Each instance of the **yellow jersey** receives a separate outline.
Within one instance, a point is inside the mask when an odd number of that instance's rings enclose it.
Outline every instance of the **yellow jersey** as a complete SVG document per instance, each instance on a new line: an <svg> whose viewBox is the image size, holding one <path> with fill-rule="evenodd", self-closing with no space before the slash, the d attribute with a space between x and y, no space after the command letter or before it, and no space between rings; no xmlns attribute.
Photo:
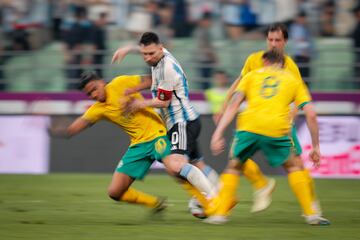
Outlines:
<svg viewBox="0 0 360 240"><path fill-rule="evenodd" d="M242 131L246 131L271 137L281 137L287 135L290 131L291 126L290 105L293 102L300 108L311 100L308 90L301 80L295 78L293 74L283 68L271 67L265 67L250 72L243 77L236 89L236 91L240 92L244 95L247 102L247 108L237 116L237 130Z"/></svg>
<svg viewBox="0 0 360 240"><path fill-rule="evenodd" d="M241 72L241 76L243 77L244 76L251 71L264 67L264 63L262 58L265 51L259 51L254 53L253 53L246 59L245 64ZM287 55L285 55L284 68L291 72L295 77L301 80L302 80L302 78L299 70L292 58Z"/></svg>
<svg viewBox="0 0 360 240"><path fill-rule="evenodd" d="M144 142L150 141L160 136L166 135L166 129L162 120L152 107L148 107L143 109L129 116L130 115L125 116L120 102L121 98L129 98L123 94L126 89L135 87L137 85L141 83L141 76L136 75L132 76L120 76L115 78L105 86L106 96L106 102L95 102L81 117L92 123L96 122L103 119L112 122L124 130L130 136L130 145L132 145ZM143 99L142 95L139 92L130 96L137 98Z"/></svg>

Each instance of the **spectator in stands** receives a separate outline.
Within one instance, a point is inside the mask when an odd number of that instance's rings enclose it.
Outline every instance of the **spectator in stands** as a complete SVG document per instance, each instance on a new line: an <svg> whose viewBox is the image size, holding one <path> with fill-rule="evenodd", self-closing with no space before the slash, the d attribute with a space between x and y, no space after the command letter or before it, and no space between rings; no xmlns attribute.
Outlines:
<svg viewBox="0 0 360 240"><path fill-rule="evenodd" d="M213 116L212 116L215 123L218 123L220 119L222 106L226 98L228 89L229 87L229 81L230 83L228 76L226 72L222 70L218 70L214 73L213 80L213 86L205 91L205 95L206 99L210 105Z"/></svg>
<svg viewBox="0 0 360 240"><path fill-rule="evenodd" d="M95 52L93 60L93 62L95 65L95 70L100 77L104 77L103 74L103 70L104 56L106 56L106 30L105 28L108 22L107 16L109 15L105 12L101 12L98 19L94 22L93 31L93 39L95 48Z"/></svg>
<svg viewBox="0 0 360 240"><path fill-rule="evenodd" d="M354 80L354 84L358 90L359 88L360 90L360 4L354 8L354 12L356 19L356 26L351 36L352 40L353 40L354 54L353 68Z"/></svg>
<svg viewBox="0 0 360 240"><path fill-rule="evenodd" d="M171 41L174 35L174 31L171 27L172 15L172 9L170 4L164 2L159 4L158 8L159 22L155 27L154 29L157 34L162 41L163 45L168 49L171 49Z"/></svg>
<svg viewBox="0 0 360 240"><path fill-rule="evenodd" d="M323 11L321 15L320 26L320 32L321 36L325 36L327 37L334 36L335 34L335 19L336 7L336 3L332 0L328 0L323 6Z"/></svg>
<svg viewBox="0 0 360 240"><path fill-rule="evenodd" d="M201 89L206 89L210 87L210 83L209 81L212 75L214 67L217 61L217 57L215 49L212 43L212 39L210 30L212 22L212 12L204 12L202 17L199 21L196 29L194 33L195 39L197 43L196 49L194 52L195 56L195 60L199 66L201 81Z"/></svg>
<svg viewBox="0 0 360 240"><path fill-rule="evenodd" d="M310 70L311 58L314 52L313 41L310 31L307 24L307 17L305 12L300 12L296 18L294 22L290 27L289 35L290 39L288 39L292 42L293 50L293 57L295 61L299 67L300 73L308 87L310 87Z"/></svg>
<svg viewBox="0 0 360 240"><path fill-rule="evenodd" d="M63 29L64 50L65 54L66 69L66 73L68 81L67 86L68 89L76 89L78 84L77 83L77 79L79 79L85 65L91 64L92 60L93 52L95 48L93 43L92 32L92 24L87 18L87 9L82 6L74 6L74 13L75 21L65 23Z"/></svg>
<svg viewBox="0 0 360 240"><path fill-rule="evenodd" d="M64 15L64 13L66 10L66 5L64 1L62 0L51 0L50 2L50 6L52 25L52 37L56 40L60 40L61 38L61 27Z"/></svg>
<svg viewBox="0 0 360 240"><path fill-rule="evenodd" d="M193 28L189 22L188 13L188 4L186 0L169 0L172 4L173 13L172 22L172 27L174 30L175 37L188 37L191 35L192 31Z"/></svg>

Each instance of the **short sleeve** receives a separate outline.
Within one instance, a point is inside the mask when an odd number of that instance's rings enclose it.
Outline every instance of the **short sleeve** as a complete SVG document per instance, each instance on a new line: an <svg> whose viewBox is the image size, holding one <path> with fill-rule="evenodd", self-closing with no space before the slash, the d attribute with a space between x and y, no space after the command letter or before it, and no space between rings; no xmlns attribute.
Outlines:
<svg viewBox="0 0 360 240"><path fill-rule="evenodd" d="M98 122L98 121L102 119L104 109L100 105L100 103L94 103L82 116L82 118L92 123Z"/></svg>

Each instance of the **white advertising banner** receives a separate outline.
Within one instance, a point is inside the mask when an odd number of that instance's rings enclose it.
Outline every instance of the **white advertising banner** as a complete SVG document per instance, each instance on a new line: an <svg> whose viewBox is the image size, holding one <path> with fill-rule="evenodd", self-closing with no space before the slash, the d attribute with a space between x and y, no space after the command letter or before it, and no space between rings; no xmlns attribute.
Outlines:
<svg viewBox="0 0 360 240"><path fill-rule="evenodd" d="M322 155L320 168L316 169L313 167L308 155L311 148L311 140L308 128L307 127L305 121L301 121L297 129L300 142L303 148L303 152L302 156L305 161L306 166L310 169L314 177L333 178L360 178L360 116L320 116L318 117L320 140L320 148Z"/></svg>
<svg viewBox="0 0 360 240"><path fill-rule="evenodd" d="M0 116L0 173L19 173L42 174L48 172L49 160L49 137L47 133L47 128L50 118L46 116Z"/></svg>

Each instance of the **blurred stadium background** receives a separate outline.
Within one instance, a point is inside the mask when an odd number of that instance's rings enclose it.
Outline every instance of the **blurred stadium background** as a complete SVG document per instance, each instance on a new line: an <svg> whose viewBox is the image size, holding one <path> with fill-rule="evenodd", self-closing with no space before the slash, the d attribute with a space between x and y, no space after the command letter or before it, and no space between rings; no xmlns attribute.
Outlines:
<svg viewBox="0 0 360 240"><path fill-rule="evenodd" d="M75 189L81 192L89 179L109 181L110 175L85 175L22 175L6 175L13 174L85 173L111 173L128 144L126 135L109 123L101 123L70 140L51 138L46 131L49 126L68 123L87 109L92 102L87 100L86 96L76 90L77 80L82 71L91 69L95 70L108 81L119 74L144 74L150 71L137 54L129 55L121 65L111 65L110 61L113 51L119 46L130 43L135 43L142 32L150 30L159 33L165 45L181 63L189 79L192 101L201 114L203 125L201 144L206 160L218 170L222 170L226 162L225 154L216 159L209 152L209 140L214 129L211 114L211 105L207 100L204 92L214 86L214 73L219 70L227 71L228 85L238 76L246 58L252 52L266 48L264 32L268 25L275 22L282 22L288 25L290 33L287 51L297 62L305 80L311 90L319 117L321 144L323 155L322 163L319 169L312 169L312 174L320 179L319 189L331 218L338 216L343 236L339 236L334 230L323 235L319 232L307 235L307 239L336 239L359 239L354 229L360 223L358 206L360 169L360 6L356 0L152 0L0 0L0 210L5 213L0 219L2 225L9 219L4 232L0 231L0 239L24 239L34 225L37 230L31 236L35 238L59 231L63 225L44 233L40 229L46 221L40 220L47 214L32 215L32 210L42 208L35 201L43 201L47 191L51 192L48 202L55 201L57 209L66 209L66 200L71 204L78 201L76 193L71 197L56 202L56 193L49 190L58 187L52 181L58 181L64 188L58 190L67 193L71 181L82 182ZM306 154L310 139L301 115L297 121L298 133L303 146L305 163L310 167ZM246 215L248 236L252 239L271 239L269 234L252 235L251 223L256 224L261 217L254 219ZM256 159L267 174L283 175L282 169L270 169L259 154ZM182 199L182 209L186 208L185 197L171 192L171 182L164 190L157 193ZM143 188L153 190L152 183L160 185L167 179L151 175L149 183ZM295 227L279 236L283 239L301 239L302 235L291 235L291 230L299 231L296 221ZM82 230L69 230L72 234L59 239L80 239L81 231L89 228L87 224ZM106 194L94 195L105 188L107 184L95 185L101 188L84 197L104 199ZM295 200L284 193L277 197L281 204L291 204ZM300 24L306 34L300 40L293 24ZM229 231L225 228L208 239L221 239ZM30 227L19 235L11 233L22 224ZM30 189L24 196L13 190L26 191L18 186L27 183ZM124 215L137 226L145 223L133 218L130 212ZM270 213L261 220L261 224L268 224L274 216ZM184 224L188 216L177 210L186 229L193 226ZM282 232L284 226L273 224L273 232ZM83 239L97 239L110 236L96 234ZM23 211L29 220L22 220L16 215ZM140 234L138 239L162 239ZM46 211L57 216L51 203ZM249 193L244 193L245 205L249 203ZM150 224L146 229L156 228L164 225ZM154 172L162 172L161 166L155 165ZM339 195L329 194L338 187ZM87 214L91 215L92 202L87 209ZM305 17L305 25L300 22L299 17ZM136 236L134 230L128 226L127 230ZM169 235L163 239L179 239ZM336 204L345 195L346 201ZM199 228L193 232L207 233ZM229 131L227 136L229 141L233 132ZM290 199L288 203L281 202L283 198ZM179 227L177 234L184 234ZM274 214L281 210L275 207ZM18 202L23 208L15 207ZM99 200L102 207L109 202L103 203ZM59 222L49 222L55 226ZM348 220L347 213L353 217Z"/></svg>

